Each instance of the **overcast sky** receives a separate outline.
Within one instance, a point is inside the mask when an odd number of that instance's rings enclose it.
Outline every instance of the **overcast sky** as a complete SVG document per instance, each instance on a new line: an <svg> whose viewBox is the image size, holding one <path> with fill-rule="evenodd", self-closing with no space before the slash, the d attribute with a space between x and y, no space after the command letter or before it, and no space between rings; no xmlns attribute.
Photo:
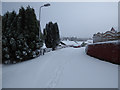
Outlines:
<svg viewBox="0 0 120 90"><path fill-rule="evenodd" d="M110 30L111 27L115 27L116 28L118 24L118 3L116 2L73 2L50 2L51 6L49 7L44 7L42 8L41 19L42 30L45 27L46 23L50 22L48 21L57 22L59 26L60 34L62 36L75 36L83 38L88 37L92 37L93 34L99 32L104 32L108 30ZM35 9L35 12L38 19L39 13L39 7L44 4L46 3L44 2L18 2L20 3L14 2L3 2L2 5L2 12L3 14L7 12L5 11L10 11L14 10L18 13L19 8L22 6L26 7L27 6L29 5Z"/></svg>

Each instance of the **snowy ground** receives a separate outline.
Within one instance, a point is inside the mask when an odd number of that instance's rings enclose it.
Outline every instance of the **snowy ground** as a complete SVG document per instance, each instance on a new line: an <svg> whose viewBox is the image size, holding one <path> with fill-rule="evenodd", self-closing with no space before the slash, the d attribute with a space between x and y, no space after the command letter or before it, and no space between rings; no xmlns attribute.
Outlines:
<svg viewBox="0 0 120 90"><path fill-rule="evenodd" d="M74 48L70 47L72 48L66 48L55 51L54 51L47 53L43 56L41 56L35 59L28 61L12 65L3 65L3 80L2 85L3 83L3 88L118 88L118 65L116 65L96 59L85 54L84 48Z"/></svg>

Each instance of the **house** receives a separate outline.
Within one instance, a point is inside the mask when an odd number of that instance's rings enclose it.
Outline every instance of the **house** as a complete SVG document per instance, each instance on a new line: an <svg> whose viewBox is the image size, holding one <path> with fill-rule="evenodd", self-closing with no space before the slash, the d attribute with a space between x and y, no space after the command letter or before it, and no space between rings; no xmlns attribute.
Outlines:
<svg viewBox="0 0 120 90"><path fill-rule="evenodd" d="M119 35L117 31L112 27L110 31L107 31L104 33L97 32L99 33L93 35L93 43L98 42L108 41L112 40L116 40Z"/></svg>

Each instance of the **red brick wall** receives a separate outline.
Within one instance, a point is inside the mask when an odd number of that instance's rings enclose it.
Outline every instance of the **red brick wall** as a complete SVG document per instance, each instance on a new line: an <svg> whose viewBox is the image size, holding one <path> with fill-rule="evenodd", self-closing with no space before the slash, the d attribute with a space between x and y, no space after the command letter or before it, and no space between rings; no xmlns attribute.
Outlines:
<svg viewBox="0 0 120 90"><path fill-rule="evenodd" d="M112 43L100 43L92 44L88 45L86 49L86 53L89 55L97 58L103 60L117 64L120 64L120 43L116 42Z"/></svg>

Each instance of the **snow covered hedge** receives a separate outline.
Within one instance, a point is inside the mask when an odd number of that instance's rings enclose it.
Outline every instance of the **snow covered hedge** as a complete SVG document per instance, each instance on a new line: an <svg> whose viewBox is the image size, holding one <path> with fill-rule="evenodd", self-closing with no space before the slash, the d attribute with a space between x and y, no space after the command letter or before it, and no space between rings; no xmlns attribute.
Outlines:
<svg viewBox="0 0 120 90"><path fill-rule="evenodd" d="M99 59L107 61L112 63L119 64L120 64L120 42L116 41L110 41L106 42L102 42L91 44L89 44L86 48L86 53L89 55Z"/></svg>

